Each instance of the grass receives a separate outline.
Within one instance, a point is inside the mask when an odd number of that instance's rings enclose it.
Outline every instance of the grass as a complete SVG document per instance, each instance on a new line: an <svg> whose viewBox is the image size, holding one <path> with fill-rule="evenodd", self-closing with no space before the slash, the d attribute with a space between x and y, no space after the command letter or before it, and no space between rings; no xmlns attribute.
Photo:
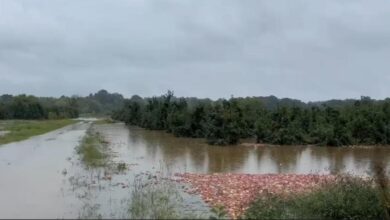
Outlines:
<svg viewBox="0 0 390 220"><path fill-rule="evenodd" d="M10 131L6 134L4 136L0 136L0 145L17 141L28 139L30 137L46 133L48 132L77 122L76 120L66 119L61 120L0 120L0 131Z"/></svg>
<svg viewBox="0 0 390 220"><path fill-rule="evenodd" d="M129 211L130 217L132 219L176 219L180 218L180 211L178 207L182 203L182 199L179 194L174 185L167 181L161 181L155 176L149 174L145 176L140 176L134 180L134 184Z"/></svg>
<svg viewBox="0 0 390 220"><path fill-rule="evenodd" d="M373 181L367 181L354 177L344 176L338 178L335 182L326 184L322 188L307 194L292 196L285 198L275 195L262 196L256 200L246 212L243 218L248 219L384 219L386 215L386 209L381 198L381 192L378 188L374 186Z"/></svg>
<svg viewBox="0 0 390 220"><path fill-rule="evenodd" d="M87 134L85 136L82 140L80 144L76 149L78 154L81 155L81 158L84 163L89 167L99 167L106 166L107 164L107 159L108 159L110 155L108 147L108 143L106 142L101 134L93 129L93 127L91 127L91 128L87 130Z"/></svg>
<svg viewBox="0 0 390 220"><path fill-rule="evenodd" d="M171 180L170 175L164 171L160 171L154 174L148 172L136 175L136 176L132 185L131 197L129 202L128 217L130 219L212 219L217 219L214 213L199 209L191 203L191 205L187 204L185 198L183 196L182 186Z"/></svg>
<svg viewBox="0 0 390 220"><path fill-rule="evenodd" d="M118 163L117 166L117 171L122 172L126 171L128 167L127 167L126 163L125 163L121 162L123 163Z"/></svg>

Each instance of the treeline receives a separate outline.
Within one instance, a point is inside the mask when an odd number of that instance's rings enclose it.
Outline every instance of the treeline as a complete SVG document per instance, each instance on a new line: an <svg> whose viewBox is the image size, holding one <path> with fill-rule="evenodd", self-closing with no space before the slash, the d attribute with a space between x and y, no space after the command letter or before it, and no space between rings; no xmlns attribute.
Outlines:
<svg viewBox="0 0 390 220"><path fill-rule="evenodd" d="M63 97L52 102L48 103L42 102L39 98L32 96L20 95L16 96L8 95L2 95L0 98L0 119L55 119L70 118L74 118L78 117L79 113L77 106L76 100L72 98Z"/></svg>
<svg viewBox="0 0 390 220"><path fill-rule="evenodd" d="M88 114L101 116L102 115L110 115L113 111L123 107L122 106L124 101L124 97L120 94L116 93L109 93L109 92L105 90L101 90L96 93L92 94L92 93L85 97L76 97L78 107L80 114Z"/></svg>
<svg viewBox="0 0 390 220"><path fill-rule="evenodd" d="M296 100L286 99L277 99L270 103L265 104L264 100L271 100L257 97L221 99L214 102L208 99L176 98L171 91L162 96L144 99L138 96L134 96L130 99L125 101L124 107L111 116L115 119L123 121L130 125L134 125L153 130L164 130L178 136L198 138L205 138L209 144L222 145L237 144L242 138L255 138L257 142L284 145L326 145L335 146L365 144L369 145L378 144L390 144L390 99L377 101L367 97L363 97L359 100L334 100L326 102L310 103L304 103Z"/></svg>
<svg viewBox="0 0 390 220"><path fill-rule="evenodd" d="M39 97L23 95L14 96L10 95L4 95L0 96L0 119L53 119L76 118L83 114L96 115L105 115L110 114L113 110L121 108L124 100L122 95L115 93L112 94L103 89L98 92L85 97L72 96L72 97L61 96L60 98L44 97Z"/></svg>

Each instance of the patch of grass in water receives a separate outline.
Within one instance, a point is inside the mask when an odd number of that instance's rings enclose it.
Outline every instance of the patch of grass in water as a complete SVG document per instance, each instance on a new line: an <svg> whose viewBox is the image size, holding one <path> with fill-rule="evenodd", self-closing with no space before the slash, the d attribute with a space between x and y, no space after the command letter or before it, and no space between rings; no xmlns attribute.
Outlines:
<svg viewBox="0 0 390 220"><path fill-rule="evenodd" d="M120 162L122 163L118 163L117 166L117 171L120 172L125 172L123 171L127 170L128 167L127 167L126 163Z"/></svg>
<svg viewBox="0 0 390 220"><path fill-rule="evenodd" d="M104 140L103 136L98 132L90 128L78 147L77 148L77 153L81 155L81 158L84 163L89 167L98 167L105 166L110 155L108 147L108 143Z"/></svg>
<svg viewBox="0 0 390 220"><path fill-rule="evenodd" d="M1 130L10 132L0 137L0 145L13 142L24 140L30 137L43 134L77 122L76 120L66 119L61 120L6 120L0 121Z"/></svg>
<svg viewBox="0 0 390 220"><path fill-rule="evenodd" d="M169 176L162 171L155 174L147 173L137 175L132 186L131 198L129 202L128 218L133 219L208 219L213 217L212 213L195 210L194 207L186 207L181 191L180 185L170 179Z"/></svg>

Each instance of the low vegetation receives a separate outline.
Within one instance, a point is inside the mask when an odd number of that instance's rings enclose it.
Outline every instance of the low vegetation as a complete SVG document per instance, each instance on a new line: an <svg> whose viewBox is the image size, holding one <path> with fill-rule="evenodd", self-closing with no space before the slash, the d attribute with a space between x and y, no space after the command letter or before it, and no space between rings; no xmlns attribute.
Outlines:
<svg viewBox="0 0 390 220"><path fill-rule="evenodd" d="M373 185L373 181L368 181L352 177L343 176L338 178L335 182L328 183L321 188L310 193L298 195L293 195L286 197L282 197L277 195L271 194L259 197L249 208L242 217L246 219L384 219L386 216L386 209L381 198L381 191Z"/></svg>
<svg viewBox="0 0 390 220"><path fill-rule="evenodd" d="M151 174L148 174L144 176L140 175L135 179L131 196L131 200L129 210L129 214L131 219L176 219L180 218L180 204L182 203L182 199L175 185L171 182L163 180Z"/></svg>
<svg viewBox="0 0 390 220"><path fill-rule="evenodd" d="M65 119L61 120L6 120L0 121L0 131L8 132L0 136L0 144L4 144L12 142L19 141L26 139L32 136L39 135L77 122L76 120Z"/></svg>
<svg viewBox="0 0 390 220"><path fill-rule="evenodd" d="M89 167L102 167L107 165L108 160L110 156L110 152L108 148L108 144L104 139L102 135L92 127L88 129L86 134L82 140L80 144L76 149L78 154L81 156L81 160Z"/></svg>
<svg viewBox="0 0 390 220"><path fill-rule="evenodd" d="M130 200L128 213L130 219L211 219L220 218L214 210L206 210L200 209L193 204L185 204L181 186L174 182L173 182L167 173L161 171L154 174L148 172L141 174L139 174L135 177Z"/></svg>

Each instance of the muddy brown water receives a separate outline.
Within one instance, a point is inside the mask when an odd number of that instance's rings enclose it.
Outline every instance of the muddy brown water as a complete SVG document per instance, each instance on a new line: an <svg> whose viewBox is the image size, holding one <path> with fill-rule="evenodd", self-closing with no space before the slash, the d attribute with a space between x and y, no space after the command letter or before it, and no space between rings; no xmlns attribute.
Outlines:
<svg viewBox="0 0 390 220"><path fill-rule="evenodd" d="M22 141L0 146L0 218L76 218L80 217L127 218L128 199L131 193L131 188L122 188L120 184L126 184L131 186L134 176L140 173L160 171L160 167L168 165L170 172L222 173L250 173L254 174L273 173L351 173L359 175L371 175L373 162L383 162L389 171L390 163L390 147L366 147L344 148L289 146L249 147L237 146L219 147L206 145L203 140L183 138L176 138L169 134L159 131L148 131L138 128L128 128L122 124L97 125L98 129L109 142L111 147L115 153L114 161L130 164L130 170L125 173L113 175L111 181L101 181L99 177L103 176L104 170L100 169L93 170L85 168L75 152L75 148L84 135L87 129L91 126L91 122L86 121ZM200 207L205 208L199 198L190 197L187 201Z"/></svg>
<svg viewBox="0 0 390 220"><path fill-rule="evenodd" d="M144 161L148 161L145 166L155 166L157 161L165 161L171 163L179 171L202 173L249 173L254 174L277 173L297 173L301 174L316 173L326 174L331 173L350 173L358 175L372 175L372 164L379 161L384 163L388 168L390 165L390 147L343 147L339 148L335 147L299 146L267 146L263 147L237 146L210 146L204 143L204 140L199 140L187 138L175 138L170 134L159 131L149 131L138 128L129 128L128 145L131 150L133 156L144 157Z"/></svg>

